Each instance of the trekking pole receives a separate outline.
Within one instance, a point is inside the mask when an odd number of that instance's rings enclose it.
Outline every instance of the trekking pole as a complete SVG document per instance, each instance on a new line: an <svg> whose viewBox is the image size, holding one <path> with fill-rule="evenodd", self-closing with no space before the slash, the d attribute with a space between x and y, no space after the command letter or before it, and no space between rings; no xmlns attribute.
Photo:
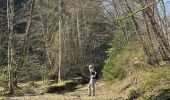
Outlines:
<svg viewBox="0 0 170 100"><path fill-rule="evenodd" d="M90 77L88 77L82 73L79 74L81 74L86 78L90 79Z"/></svg>

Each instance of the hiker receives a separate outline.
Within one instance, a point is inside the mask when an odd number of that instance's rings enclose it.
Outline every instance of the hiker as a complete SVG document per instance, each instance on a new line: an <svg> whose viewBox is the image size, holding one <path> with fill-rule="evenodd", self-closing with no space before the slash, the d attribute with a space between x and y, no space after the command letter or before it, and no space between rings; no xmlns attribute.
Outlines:
<svg viewBox="0 0 170 100"><path fill-rule="evenodd" d="M88 85L88 96L92 96L90 95L95 96L95 78L97 73L94 69L93 65L89 65L90 77L90 81Z"/></svg>

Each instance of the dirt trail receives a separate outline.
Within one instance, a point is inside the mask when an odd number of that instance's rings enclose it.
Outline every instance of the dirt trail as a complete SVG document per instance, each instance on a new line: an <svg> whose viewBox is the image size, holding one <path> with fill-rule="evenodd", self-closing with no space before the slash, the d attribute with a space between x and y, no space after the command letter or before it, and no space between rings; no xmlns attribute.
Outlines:
<svg viewBox="0 0 170 100"><path fill-rule="evenodd" d="M27 95L19 97L14 97L8 98L6 99L13 100L114 100L115 98L113 96L113 92L110 91L109 87L108 87L102 82L96 82L96 96L90 96L92 97L87 96L87 85L83 86L79 86L77 87L78 89L72 92L70 92L63 94L59 94L55 93L49 94L46 93L42 95L37 95L33 96Z"/></svg>
<svg viewBox="0 0 170 100"><path fill-rule="evenodd" d="M141 84L141 83L139 78L134 78L138 76L135 75L132 75L122 80L118 81L117 81L111 85L112 84L107 84L101 80L97 81L95 86L96 88L96 95L94 96L87 96L87 84L82 86L83 85L78 85L74 91L68 92L62 94L54 93L44 93L40 95L27 95L16 97L6 98L9 100L124 100L128 99L128 94L131 89L135 89L135 88L140 86L137 86ZM139 80L136 80L137 79Z"/></svg>

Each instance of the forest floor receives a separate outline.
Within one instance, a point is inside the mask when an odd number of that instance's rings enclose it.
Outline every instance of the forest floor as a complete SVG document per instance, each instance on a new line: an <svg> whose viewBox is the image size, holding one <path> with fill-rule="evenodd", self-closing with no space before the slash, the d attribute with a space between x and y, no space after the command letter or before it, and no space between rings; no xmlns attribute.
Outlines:
<svg viewBox="0 0 170 100"><path fill-rule="evenodd" d="M118 95L116 95L121 93L119 93L123 88L128 87L126 86L130 84L129 83L125 84L124 83L119 85L117 84L113 85L107 84L103 81L102 80L98 80L96 83L95 88L96 86L96 95L94 96L87 96L87 84L85 85L77 85L75 90L69 92L61 93L42 93L40 88L36 88L34 87L34 91L33 95L31 92L26 93L26 92L21 95L21 91L19 94L19 96L6 97L2 97L1 99L6 100L125 100L123 99L125 96L127 99L127 95ZM22 88L24 86L25 88L26 84L22 84ZM33 89L30 89L33 87L29 87L29 91ZM115 85L119 86L117 87L115 87ZM119 88L119 91L117 89ZM123 98L122 97L120 96L123 96ZM28 92L28 89L27 90Z"/></svg>
<svg viewBox="0 0 170 100"><path fill-rule="evenodd" d="M97 81L96 84L96 96L87 96L87 85L77 85L76 90L69 92L59 94L61 93L40 93L39 95L38 91L36 94L25 94L22 96L7 97L3 99L16 100L107 100L105 99L109 100L112 100L114 98L112 93L111 90L108 85L101 81Z"/></svg>
<svg viewBox="0 0 170 100"><path fill-rule="evenodd" d="M39 86L26 86L29 84L21 84L18 86L23 88L22 91L18 92L18 97L17 95L10 97L0 97L1 99L6 100L169 100L170 98L170 70L169 66L166 67L161 67L153 68L148 70L148 69L137 71L134 73L121 80L115 80L115 82L110 84L106 83L102 80L98 80L96 83L96 96L87 96L87 84L83 85L79 84L75 86L74 84L69 87L67 85L63 85L66 86L68 90L65 91L61 93L56 93L56 91L59 91L63 89L65 90L65 88L57 89L55 85L56 83L48 85L50 86L45 85ZM45 92L43 91L48 91L49 92ZM35 83L38 84L40 83ZM167 99L164 98L169 98Z"/></svg>

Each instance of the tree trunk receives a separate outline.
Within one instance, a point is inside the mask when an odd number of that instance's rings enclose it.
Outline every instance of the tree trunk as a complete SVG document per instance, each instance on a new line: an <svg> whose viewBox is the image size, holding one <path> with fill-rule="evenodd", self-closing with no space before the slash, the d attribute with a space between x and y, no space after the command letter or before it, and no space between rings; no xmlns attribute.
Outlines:
<svg viewBox="0 0 170 100"><path fill-rule="evenodd" d="M59 11L59 33L58 31L59 37L58 36L59 41L58 39L59 43L59 47L58 54L59 55L58 58L59 56L58 61L58 82L61 82L61 70L62 56L62 35L61 37L62 32L61 34L62 30L61 31L62 25L61 27L62 23L62 7L61 3L62 5L62 0L59 0L59 9L58 7Z"/></svg>
<svg viewBox="0 0 170 100"><path fill-rule="evenodd" d="M26 31L25 35L26 34L23 45L22 52L21 51L22 55L21 53L22 56L19 63L16 67L14 71L14 76L13 74L14 79L14 83L13 81L15 87L17 87L18 73L19 68L21 68L23 66L26 56L27 51L28 39L30 32L31 23L32 19L32 15L33 13L35 0L32 0L31 2L31 6L29 18L27 24Z"/></svg>
<svg viewBox="0 0 170 100"><path fill-rule="evenodd" d="M9 77L8 82L9 94L13 94L14 91L13 86L12 70L13 55L13 47L12 46L13 34L14 30L13 32L13 25L14 11L14 7L13 0L7 0L7 14L8 28L9 37L8 38L8 79Z"/></svg>

